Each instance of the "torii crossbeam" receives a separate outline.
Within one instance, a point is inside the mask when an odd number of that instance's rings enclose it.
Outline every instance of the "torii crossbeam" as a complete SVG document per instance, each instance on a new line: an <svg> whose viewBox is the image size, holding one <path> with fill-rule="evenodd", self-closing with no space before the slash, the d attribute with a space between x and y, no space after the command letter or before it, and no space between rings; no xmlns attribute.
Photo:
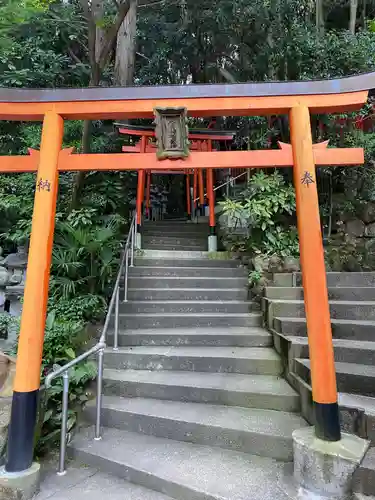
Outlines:
<svg viewBox="0 0 375 500"><path fill-rule="evenodd" d="M316 437L328 441L339 441L341 436L340 430L333 348L319 210L315 167L322 165L355 165L363 162L363 151L359 149L336 149L312 144L310 113L346 112L360 109L367 99L368 90L375 87L375 73L338 80L307 82L278 82L259 84L163 86L152 87L37 90L24 89L0 89L0 120L44 120L40 152L33 152L27 157L0 157L0 171L9 173L37 171L35 198L24 301L21 325L8 445L8 454L5 472L11 474L22 472L26 474L32 467L34 430L35 426L50 272L59 170L138 170L143 178L139 185L144 188L144 172L149 171L184 169L207 170L207 185L209 194L211 234L215 234L214 203L212 173L215 168L244 168L293 167L302 271L311 367ZM283 146L277 151L192 152L188 159L158 161L152 153L134 153L115 155L76 155L69 150L61 151L64 120L81 119L112 119L151 118L155 107L175 108L186 107L190 116L262 116L288 113L291 132L291 146Z"/></svg>

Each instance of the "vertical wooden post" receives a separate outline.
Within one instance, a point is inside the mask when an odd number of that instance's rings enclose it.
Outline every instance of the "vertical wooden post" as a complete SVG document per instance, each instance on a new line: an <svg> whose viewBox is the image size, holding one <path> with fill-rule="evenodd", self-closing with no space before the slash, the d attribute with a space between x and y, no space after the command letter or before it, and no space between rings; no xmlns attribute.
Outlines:
<svg viewBox="0 0 375 500"><path fill-rule="evenodd" d="M147 174L147 178L146 197L146 212L149 219L150 217L150 198L151 180L151 176L152 176L151 172L148 172Z"/></svg>
<svg viewBox="0 0 375 500"><path fill-rule="evenodd" d="M294 168L294 182L296 193L296 199L300 252L307 324L312 385L312 390L315 412L315 431L318 438L328 441L337 441L341 438L340 429L334 356L324 257L319 210L316 176L312 144L310 116L308 108L303 105L290 110L291 141L293 150Z"/></svg>
<svg viewBox="0 0 375 500"><path fill-rule="evenodd" d="M198 173L197 169L194 169L193 174L194 175L193 182L193 214L194 218L195 218L197 214L197 209L196 211L197 205L197 200L196 202L198 190Z"/></svg>
<svg viewBox="0 0 375 500"><path fill-rule="evenodd" d="M207 169L207 194L209 202L209 216L210 234L212 235L216 235L215 209L215 196L213 178L213 169Z"/></svg>
<svg viewBox="0 0 375 500"><path fill-rule="evenodd" d="M217 252L217 236L216 231L215 208L215 202L214 179L214 174L213 169L207 169L207 195L209 207L209 224L210 230L208 240L208 251L213 252ZM212 140L207 140L207 151L212 152Z"/></svg>
<svg viewBox="0 0 375 500"><path fill-rule="evenodd" d="M15 377L11 416L8 438L8 451L6 467L6 472L18 472L26 470L32 466L38 394L40 385L40 376L43 347L51 262L58 188L58 159L62 144L64 123L62 118L54 112L47 112L44 118L39 164L37 175L32 225L26 281Z"/></svg>
<svg viewBox="0 0 375 500"><path fill-rule="evenodd" d="M205 203L204 188L204 181L203 170L201 169L198 170L199 190L199 200L200 210L202 217L204 214L204 207Z"/></svg>
<svg viewBox="0 0 375 500"><path fill-rule="evenodd" d="M142 204L143 206L144 188L145 171L143 170L138 171L137 195L136 203L137 225L137 232L136 245L139 250L141 247L141 242L142 226L143 220L142 222L143 211Z"/></svg>
<svg viewBox="0 0 375 500"><path fill-rule="evenodd" d="M191 201L190 182L190 175L189 170L186 175L186 188L187 206L187 212L188 218L190 221L191 217Z"/></svg>
<svg viewBox="0 0 375 500"><path fill-rule="evenodd" d="M142 221L143 215L144 190L145 188L145 171L143 170L138 171L137 195L136 204L137 224L136 247L141 250ZM140 143L140 152L141 154L146 152L147 142L147 138L142 135Z"/></svg>

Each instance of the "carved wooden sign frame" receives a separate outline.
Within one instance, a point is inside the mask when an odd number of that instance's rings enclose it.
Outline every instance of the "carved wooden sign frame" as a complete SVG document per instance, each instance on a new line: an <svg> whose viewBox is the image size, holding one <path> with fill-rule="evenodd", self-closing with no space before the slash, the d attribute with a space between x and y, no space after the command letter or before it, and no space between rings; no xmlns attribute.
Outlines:
<svg viewBox="0 0 375 500"><path fill-rule="evenodd" d="M187 109L183 107L166 108L156 107L154 110L156 128L155 129L155 133L157 144L157 157L159 160L172 159L183 159L188 157L190 153L189 148L187 117Z"/></svg>

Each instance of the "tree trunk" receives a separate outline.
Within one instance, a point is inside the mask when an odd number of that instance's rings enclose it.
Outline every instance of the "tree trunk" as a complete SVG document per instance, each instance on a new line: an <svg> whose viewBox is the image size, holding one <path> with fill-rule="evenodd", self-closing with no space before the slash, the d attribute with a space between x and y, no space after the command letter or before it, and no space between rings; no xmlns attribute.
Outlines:
<svg viewBox="0 0 375 500"><path fill-rule="evenodd" d="M319 35L324 35L325 29L324 15L324 11L323 0L316 0L316 28Z"/></svg>
<svg viewBox="0 0 375 500"><path fill-rule="evenodd" d="M363 0L362 13L362 20L363 28L366 29L367 27L367 18L366 20L367 12L367 0Z"/></svg>
<svg viewBox="0 0 375 500"><path fill-rule="evenodd" d="M91 36L93 41L89 49L91 52L90 58L91 64L91 76L89 84L90 87L99 86L101 77L100 62L100 55L105 42L105 31L99 26L104 14L103 4L101 0L96 0L91 3L92 21L94 22L88 22L89 40ZM74 209L78 207L81 193L83 188L86 175L85 171L80 171L75 174L73 185L71 203L71 209ZM85 120L83 124L81 144L82 146L82 153L87 154L91 152L91 128L92 122L89 120Z"/></svg>
<svg viewBox="0 0 375 500"><path fill-rule="evenodd" d="M103 30L100 26L100 22L103 18L104 12L102 0L81 0L81 4L83 8L87 21L88 27L88 41L89 55L91 70L91 77L89 86L99 86L102 73L110 58L113 46L120 28L131 7L133 1L137 4L137 0L124 0L118 4L118 14L112 26L107 30ZM73 184L71 204L71 209L77 208L84 183L86 173L81 171L76 173ZM91 149L91 120L86 120L83 125L82 140L82 152L88 154Z"/></svg>
<svg viewBox="0 0 375 500"><path fill-rule="evenodd" d="M119 30L117 37L115 68L115 84L121 86L130 86L133 84L135 65L136 39L137 23L137 0L132 0L130 8Z"/></svg>
<svg viewBox="0 0 375 500"><path fill-rule="evenodd" d="M354 35L355 33L356 24L357 14L358 4L358 0L350 0L350 12L349 31Z"/></svg>

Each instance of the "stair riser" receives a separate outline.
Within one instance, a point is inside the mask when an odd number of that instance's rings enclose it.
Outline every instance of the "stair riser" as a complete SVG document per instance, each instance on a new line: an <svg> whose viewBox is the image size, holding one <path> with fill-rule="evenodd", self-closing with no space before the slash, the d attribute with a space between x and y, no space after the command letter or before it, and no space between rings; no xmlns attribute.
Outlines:
<svg viewBox="0 0 375 500"><path fill-rule="evenodd" d="M356 301L375 301L375 287L338 287L336 288L328 288L329 300ZM271 300L304 300L303 290L302 288L290 287L268 287L265 292L265 296Z"/></svg>
<svg viewBox="0 0 375 500"><path fill-rule="evenodd" d="M368 495L370 500L370 496L375 494L375 467L374 452L375 451L371 450L367 453L371 454L372 458L368 461L368 465L366 465L366 458L359 468L355 471L353 479L353 491L360 493L363 495ZM374 499L373 495L371 498Z"/></svg>
<svg viewBox="0 0 375 500"><path fill-rule="evenodd" d="M239 267L240 262L236 260L216 259L209 259L211 258L203 259L192 258L176 259L171 259L165 258L161 259L135 258L135 267L140 266L145 267L147 266L154 267L212 267L224 269L225 268L235 269Z"/></svg>
<svg viewBox="0 0 375 500"><path fill-rule="evenodd" d="M128 299L134 301L138 300L145 301L177 300L200 301L218 301L241 300L246 301L247 299L248 293L246 289L212 290L201 290L197 289L189 290L180 289L162 290L153 290L133 289L128 291Z"/></svg>
<svg viewBox="0 0 375 500"><path fill-rule="evenodd" d="M331 319L365 320L375 320L375 307L372 305L367 305L359 303L350 305L343 303L336 304L330 304L330 313ZM274 317L292 317L305 318L305 308L303 303L300 304L280 303L271 302L269 310L270 314Z"/></svg>
<svg viewBox="0 0 375 500"><path fill-rule="evenodd" d="M99 456L94 453L90 453L69 447L69 455L83 463L99 469L103 472L116 476L130 482L161 493L180 500L219 500L218 498L209 494L189 488L174 482L169 481L145 471L139 470L129 466L124 467L124 464Z"/></svg>
<svg viewBox="0 0 375 500"><path fill-rule="evenodd" d="M151 384L136 382L128 382L126 383L110 381L104 378L104 393L108 395L115 395L125 397L140 397L167 400L217 404L223 405L244 407L251 408L268 409L294 412L299 411L299 395L289 396L274 394L271 395L248 392L249 393L228 391L224 389L203 388L180 386L168 386L160 384Z"/></svg>
<svg viewBox="0 0 375 500"><path fill-rule="evenodd" d="M163 244L172 245L182 246L189 245L187 246L196 245L205 245L207 242L208 235L201 237L192 237L186 236L188 237L171 236L167 236L151 237L147 235L142 235L142 242L146 245L152 244L157 245Z"/></svg>
<svg viewBox="0 0 375 500"><path fill-rule="evenodd" d="M372 366L375 365L375 351L353 347L342 347L334 346L334 351L335 361L342 362L360 364ZM309 350L308 345L295 344L297 345L291 345L292 353L296 350L297 354L293 355L296 357L307 359L309 358Z"/></svg>
<svg viewBox="0 0 375 500"><path fill-rule="evenodd" d="M327 287L370 287L375 285L375 273L351 273L342 272L340 273L327 273ZM293 278L292 274L275 274L273 278L273 284L276 286L285 287L283 286L292 287L293 285L302 286L302 277L300 273L295 275L295 283L293 283Z"/></svg>
<svg viewBox="0 0 375 500"><path fill-rule="evenodd" d="M195 234L208 233L208 224L189 223L185 223L181 222L174 224L158 224L154 222L149 224L147 223L143 224L142 229L145 232L150 233L148 232L154 233L159 235L164 234L168 231L168 234L179 233L193 233Z"/></svg>
<svg viewBox="0 0 375 500"><path fill-rule="evenodd" d="M222 304L213 302L209 303L183 304L185 303L170 304L166 303L162 304L156 304L150 301L151 302L145 304L133 303L124 303L120 305L120 313L127 314L141 314L164 313L175 313L186 314L191 313L195 314L204 313L219 313L244 314L259 309L258 305L255 303L246 303Z"/></svg>
<svg viewBox="0 0 375 500"><path fill-rule="evenodd" d="M119 336L119 346L123 347L128 346L206 346L225 347L229 346L236 347L267 347L273 345L272 336L238 335L219 335L215 336L199 335L185 335L181 336L171 335L153 335L151 330L149 335L142 334L142 336L121 334ZM108 335L108 346L113 345L113 335Z"/></svg>
<svg viewBox="0 0 375 500"><path fill-rule="evenodd" d="M221 373L236 373L266 375L280 375L282 371L282 365L281 360L247 359L218 358L179 356L166 356L141 354L108 352L105 356L105 364L106 368L119 369L145 370L156 371L162 370L183 371Z"/></svg>
<svg viewBox="0 0 375 500"><path fill-rule="evenodd" d="M375 378L347 373L336 373L338 391L345 392L373 397L375 396ZM297 375L301 377L304 381L311 385L311 376L310 369L301 363L295 362L295 368Z"/></svg>
<svg viewBox="0 0 375 500"><path fill-rule="evenodd" d="M362 438L370 440L371 446L375 446L375 417L367 414L361 409L357 409L349 408L345 406L339 405L340 419L341 427L342 431L351 434L357 435ZM301 396L301 414L312 426L314 423L314 410L312 400L312 392L311 387L302 379L293 373L289 373L288 379L290 383Z"/></svg>
<svg viewBox="0 0 375 500"><path fill-rule="evenodd" d="M142 241L142 249L150 250L173 251L208 251L208 243L196 245L191 244L181 245L164 244L144 243Z"/></svg>
<svg viewBox="0 0 375 500"><path fill-rule="evenodd" d="M194 234L208 234L208 227L204 224L200 225L200 224L189 223L191 224L178 223L179 224L143 224L143 231L147 234L152 233L158 236L165 234L172 235L176 233L179 234L191 233Z"/></svg>
<svg viewBox="0 0 375 500"><path fill-rule="evenodd" d="M292 438L277 437L253 432L247 432L183 421L170 419L149 415L142 415L106 408L102 408L102 422L104 426L158 437L209 446L213 446L276 459L283 461L292 461L293 453ZM90 423L95 423L95 408L91 405L85 413Z"/></svg>
<svg viewBox="0 0 375 500"><path fill-rule="evenodd" d="M233 317L223 316L201 316L201 317L186 315L171 317L147 317L143 316L135 317L128 317L120 314L120 328L134 329L159 328L200 327L244 327L261 326L261 316L253 314L254 315ZM112 328L113 326L113 319L112 321Z"/></svg>
<svg viewBox="0 0 375 500"><path fill-rule="evenodd" d="M346 325L340 324L340 325L332 323L332 333L334 338L365 341L375 341L375 331L373 325ZM276 318L273 323L275 330L286 335L307 336L307 332L306 323L298 323L290 322L287 320L280 320Z"/></svg>
<svg viewBox="0 0 375 500"><path fill-rule="evenodd" d="M219 263L217 268L195 268L191 269L187 268L178 269L174 268L167 268L135 267L130 269L130 276L135 278L140 276L147 277L179 277L177 278L188 277L192 278L197 277L201 278L203 277L220 279L221 278L226 278L237 277L245 279L246 277L246 271L242 268L220 268Z"/></svg>
<svg viewBox="0 0 375 500"><path fill-rule="evenodd" d="M151 278L147 277L139 278L130 277L128 284L129 288L141 288L156 289L160 288L164 289L168 288L181 289L188 288L219 289L242 288L246 291L248 282L246 278L226 278L222 279L210 278L164 278Z"/></svg>

